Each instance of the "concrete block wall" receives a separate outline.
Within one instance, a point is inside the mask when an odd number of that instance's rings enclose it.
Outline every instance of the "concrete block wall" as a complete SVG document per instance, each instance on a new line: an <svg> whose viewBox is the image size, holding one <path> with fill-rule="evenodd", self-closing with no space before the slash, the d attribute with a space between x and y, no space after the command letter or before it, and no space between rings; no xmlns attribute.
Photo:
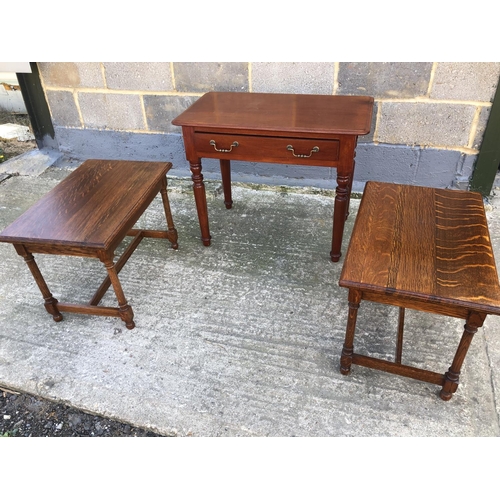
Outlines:
<svg viewBox="0 0 500 500"><path fill-rule="evenodd" d="M174 118L207 91L306 93L337 95L371 95L376 99L371 133L359 139L354 188L360 188L369 179L431 186L466 188L477 156L500 74L500 63L381 62L269 63L230 62L86 63L50 63L38 63L60 151L73 158L108 158L166 160L174 164L173 175L188 177L190 173L179 128L170 124ZM336 170L327 168L233 162L233 180L275 184L335 187ZM204 178L219 178L218 161L203 160Z"/></svg>

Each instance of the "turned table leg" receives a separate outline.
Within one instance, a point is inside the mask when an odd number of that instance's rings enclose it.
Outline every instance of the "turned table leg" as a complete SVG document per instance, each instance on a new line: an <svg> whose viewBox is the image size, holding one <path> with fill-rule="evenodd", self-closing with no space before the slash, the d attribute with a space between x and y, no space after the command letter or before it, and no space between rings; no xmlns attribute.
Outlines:
<svg viewBox="0 0 500 500"><path fill-rule="evenodd" d="M231 183L231 179L230 160L226 160L220 159L220 166L222 182L223 189L224 195L224 202L227 209L231 209L233 201L232 200Z"/></svg>
<svg viewBox="0 0 500 500"><path fill-rule="evenodd" d="M347 196L347 202L345 219L347 220L347 219L349 215L350 205L351 199L352 187L354 176L355 164L356 164L355 160L353 160L353 164L352 173L351 173L349 182L347 188L348 189ZM354 159L356 156L356 151L354 151ZM357 143L357 137L356 139L356 145Z"/></svg>
<svg viewBox="0 0 500 500"><path fill-rule="evenodd" d="M445 374L445 381L442 389L440 392L441 399L448 401L456 391L459 383L460 370L474 335L482 325L486 316L486 314L472 312L468 317L464 328L464 332L461 339L451 366Z"/></svg>
<svg viewBox="0 0 500 500"><path fill-rule="evenodd" d="M171 236L172 240L171 241L173 250L178 248L177 237L177 230L176 230L171 212L167 191L168 183L166 176L162 181L162 186L160 189L162 199L168 228L168 232L172 233Z"/></svg>
<svg viewBox="0 0 500 500"><path fill-rule="evenodd" d="M36 263L33 255L29 252L26 249L23 245L14 245L17 253L23 257L35 280L41 292L44 299L44 305L47 312L53 316L54 321L58 322L62 321L63 317L57 307L58 301L52 295Z"/></svg>
<svg viewBox="0 0 500 500"><path fill-rule="evenodd" d="M349 312L345 340L341 354L340 367L340 372L344 375L348 375L350 372L352 362L353 346L357 315L362 294L359 291L350 289L348 298L349 304Z"/></svg>
<svg viewBox="0 0 500 500"><path fill-rule="evenodd" d="M399 309L398 332L396 347L395 362L401 364L402 360L403 338L404 330L405 308L401 307Z"/></svg>
<svg viewBox="0 0 500 500"><path fill-rule="evenodd" d="M128 303L125 297L112 257L106 257L101 260L105 266L119 304L119 312L121 319L125 322L127 329L133 329L135 326L133 319L134 314L132 308Z"/></svg>
<svg viewBox="0 0 500 500"><path fill-rule="evenodd" d="M345 223L348 212L348 203L351 180L351 176L347 175L337 175L337 182L336 195L334 205L333 230L332 241L332 249L330 253L331 260L334 262L338 262L341 256L341 248Z"/></svg>
<svg viewBox="0 0 500 500"><path fill-rule="evenodd" d="M201 162L199 163L190 162L190 167L192 174L193 187L195 200L199 221L201 232L201 238L204 246L210 246L211 238L209 230L208 213L205 186L203 181L202 168Z"/></svg>

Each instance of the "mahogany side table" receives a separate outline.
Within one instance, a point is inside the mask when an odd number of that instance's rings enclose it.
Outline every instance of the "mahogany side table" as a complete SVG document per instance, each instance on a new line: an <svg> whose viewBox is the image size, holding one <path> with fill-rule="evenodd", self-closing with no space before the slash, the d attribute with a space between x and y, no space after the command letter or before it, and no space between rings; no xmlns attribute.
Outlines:
<svg viewBox="0 0 500 500"><path fill-rule="evenodd" d="M0 233L0 242L12 243L18 254L24 258L43 296L45 308L57 323L63 319L61 312L67 312L119 317L125 322L128 329L134 329L133 312L124 295L118 274L144 237L164 238L170 241L174 249L178 248L177 235L169 205L166 174L172 168L172 163L98 160L87 160L16 220ZM106 267L108 275L88 304L75 304L58 302L52 295L33 257L34 253L89 257L98 258ZM164 231L135 229L134 225L159 192L161 193L168 229ZM116 295L119 307L106 307L98 305L111 284ZM135 237L115 264L114 251L126 236Z"/></svg>
<svg viewBox="0 0 500 500"><path fill-rule="evenodd" d="M349 289L349 313L345 340L340 361L342 374L347 375L354 364L377 369L442 386L440 397L444 400L449 400L458 387L460 370L473 337L488 314L500 315L500 287L482 197L479 193L373 182L368 182L365 188L338 284ZM403 331L405 307L413 309L464 319L465 327L451 366L444 375L402 364ZM358 309L362 299L400 307L399 326L394 363L352 352Z"/></svg>
<svg viewBox="0 0 500 500"><path fill-rule="evenodd" d="M358 135L366 135L370 131L374 98L365 96L349 96L278 94L230 92L210 92L205 94L186 110L173 120L172 124L181 126L187 158L192 174L194 193L203 244L209 246L211 240L205 190L203 180L201 158L219 158L226 209L232 208L230 160L313 166L334 167L337 171L337 184L334 208L331 260L335 262L340 259L344 224L347 216L355 164L354 158Z"/></svg>

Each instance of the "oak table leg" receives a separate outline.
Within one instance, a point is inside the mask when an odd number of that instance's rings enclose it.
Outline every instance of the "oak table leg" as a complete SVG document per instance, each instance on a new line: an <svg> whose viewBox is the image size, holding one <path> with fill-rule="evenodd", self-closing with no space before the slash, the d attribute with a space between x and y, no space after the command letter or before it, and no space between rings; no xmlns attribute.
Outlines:
<svg viewBox="0 0 500 500"><path fill-rule="evenodd" d="M178 249L177 237L177 233L171 213L170 205L167 192L168 182L165 176L162 181L162 186L160 189L163 205L167 223L168 231L171 235L172 239L171 241L173 249Z"/></svg>
<svg viewBox="0 0 500 500"><path fill-rule="evenodd" d="M442 389L440 392L441 399L448 401L456 391L458 387L459 381L460 370L474 335L482 325L486 316L485 314L471 313L467 319L464 329L464 331L451 366L445 374L445 381Z"/></svg>
<svg viewBox="0 0 500 500"><path fill-rule="evenodd" d="M125 322L127 329L133 329L135 326L133 319L134 314L132 308L128 303L126 299L120 282L118 276L112 256L101 259L101 260L105 266L119 304L119 312L121 319Z"/></svg>
<svg viewBox="0 0 500 500"><path fill-rule="evenodd" d="M348 200L351 182L351 176L347 175L337 175L337 182L336 195L334 205L333 227L332 244L332 249L330 253L331 260L334 262L338 262L341 256L341 249L343 233L348 209Z"/></svg>
<svg viewBox="0 0 500 500"><path fill-rule="evenodd" d="M23 256L41 292L44 299L44 305L48 313L53 316L54 321L58 322L62 321L63 317L57 307L58 301L52 295L37 265L33 255L27 251L23 245L14 245L19 255Z"/></svg>
<svg viewBox="0 0 500 500"><path fill-rule="evenodd" d="M341 365L340 370L343 375L348 375L350 372L352 361L354 336L355 332L357 316L358 311L361 299L361 293L356 290L349 290L349 295L348 299L349 303L349 312L345 340L342 351L340 365Z"/></svg>
<svg viewBox="0 0 500 500"><path fill-rule="evenodd" d="M233 201L232 199L231 184L231 179L230 160L220 159L220 166L222 182L223 189L224 195L224 202L227 209L231 209Z"/></svg>
<svg viewBox="0 0 500 500"><path fill-rule="evenodd" d="M347 203L345 219L347 220L349 214L351 198L352 191L352 187L354 176L355 164L356 164L355 160L353 160L352 173L351 171L350 179L348 184ZM356 151L354 151L354 158L356 155ZM356 145L357 143L357 138L356 140Z"/></svg>
<svg viewBox="0 0 500 500"><path fill-rule="evenodd" d="M397 342L396 347L395 362L401 365L402 359L403 337L404 330L405 308L401 307L399 309L398 332Z"/></svg>
<svg viewBox="0 0 500 500"><path fill-rule="evenodd" d="M211 237L209 229L208 212L207 206L205 186L203 181L202 168L201 162L199 163L190 162L190 167L192 174L193 188L195 200L199 221L201 233L201 239L204 246L210 246L211 241Z"/></svg>

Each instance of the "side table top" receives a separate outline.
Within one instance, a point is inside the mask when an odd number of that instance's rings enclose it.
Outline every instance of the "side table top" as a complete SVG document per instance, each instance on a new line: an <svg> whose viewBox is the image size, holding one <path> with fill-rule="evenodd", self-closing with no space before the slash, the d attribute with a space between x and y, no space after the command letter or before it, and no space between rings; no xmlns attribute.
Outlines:
<svg viewBox="0 0 500 500"><path fill-rule="evenodd" d="M500 314L500 287L482 197L479 193L373 182L366 184L339 282L341 286L357 288L410 298L419 298L430 302L467 307L493 314Z"/></svg>
<svg viewBox="0 0 500 500"><path fill-rule="evenodd" d="M115 160L87 160L5 229L0 234L0 241L5 242L27 244L32 243L54 245L78 245L83 247L106 248L117 236L130 221L140 216L154 189L171 168L171 163L125 161Z"/></svg>
<svg viewBox="0 0 500 500"><path fill-rule="evenodd" d="M284 94L233 92L208 92L172 121L173 125L225 129L234 131L243 130L274 132L365 135L370 131L374 99L368 96L342 96L303 94Z"/></svg>

